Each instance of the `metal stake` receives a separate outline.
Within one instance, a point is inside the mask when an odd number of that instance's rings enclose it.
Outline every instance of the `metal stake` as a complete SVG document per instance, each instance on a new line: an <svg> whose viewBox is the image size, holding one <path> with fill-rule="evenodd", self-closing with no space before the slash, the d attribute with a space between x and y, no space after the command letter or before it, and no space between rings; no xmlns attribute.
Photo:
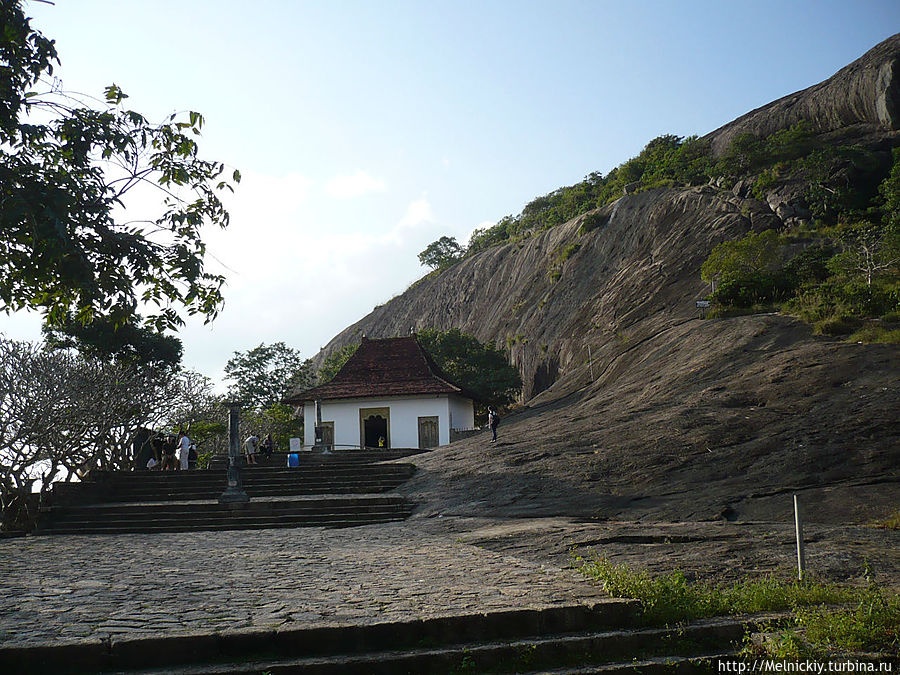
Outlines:
<svg viewBox="0 0 900 675"><path fill-rule="evenodd" d="M801 582L804 577L806 564L805 563L805 551L804 547L802 521L798 497L795 493L793 497L797 551L798 571L798 578Z"/></svg>

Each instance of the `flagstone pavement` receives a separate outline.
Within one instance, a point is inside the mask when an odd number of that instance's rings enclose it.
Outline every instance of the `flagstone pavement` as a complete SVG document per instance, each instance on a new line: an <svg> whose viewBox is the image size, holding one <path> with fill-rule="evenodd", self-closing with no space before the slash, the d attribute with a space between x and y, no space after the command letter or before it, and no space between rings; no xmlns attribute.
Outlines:
<svg viewBox="0 0 900 675"><path fill-rule="evenodd" d="M0 540L0 645L8 647L48 645L101 640L347 624L372 623L517 608L534 608L601 601L605 596L599 588L580 577L577 572L482 549L448 535L426 534L411 521L344 529L303 528L247 531L26 537Z"/></svg>

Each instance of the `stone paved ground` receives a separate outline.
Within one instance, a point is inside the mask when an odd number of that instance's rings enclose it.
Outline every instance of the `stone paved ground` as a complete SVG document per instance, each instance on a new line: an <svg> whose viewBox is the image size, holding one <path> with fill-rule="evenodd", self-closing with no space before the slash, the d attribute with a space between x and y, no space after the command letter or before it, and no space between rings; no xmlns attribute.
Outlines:
<svg viewBox="0 0 900 675"><path fill-rule="evenodd" d="M120 637L154 637L233 630L245 630L377 622L513 608L538 607L598 601L603 593L570 570L469 544L450 534L426 534L414 521L336 530L316 528L167 534L51 536L0 540L0 644L6 646L56 644Z"/></svg>

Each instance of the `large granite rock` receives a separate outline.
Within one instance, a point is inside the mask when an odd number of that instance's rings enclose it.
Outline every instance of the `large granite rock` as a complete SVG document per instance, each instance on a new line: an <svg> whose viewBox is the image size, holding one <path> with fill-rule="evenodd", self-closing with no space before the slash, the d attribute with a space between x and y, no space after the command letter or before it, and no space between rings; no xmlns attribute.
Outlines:
<svg viewBox="0 0 900 675"><path fill-rule="evenodd" d="M745 133L764 136L789 127L801 120L811 121L820 133L854 125L863 125L879 129L900 130L900 33L879 44L859 59L839 71L828 80L770 103L746 114L707 135L716 154L724 153L735 136Z"/></svg>

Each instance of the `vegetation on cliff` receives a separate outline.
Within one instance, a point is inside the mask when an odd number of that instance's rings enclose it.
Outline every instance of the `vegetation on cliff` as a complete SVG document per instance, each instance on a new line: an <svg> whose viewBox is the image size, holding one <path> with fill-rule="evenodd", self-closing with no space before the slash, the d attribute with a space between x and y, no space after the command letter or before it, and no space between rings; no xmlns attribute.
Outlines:
<svg viewBox="0 0 900 675"><path fill-rule="evenodd" d="M707 139L666 135L650 141L640 154L606 174L592 173L581 182L532 200L518 216L508 216L492 227L475 231L465 249L446 236L431 245L419 256L438 272L486 248L528 237L582 215L581 234L602 226L607 220L597 210L626 194L652 188L712 184L742 200L765 201L781 222L777 230L750 231L745 238L716 246L700 272L703 279L713 284L714 315L723 316L781 309L815 325L818 333L853 334L854 339L897 341L900 331L900 261L900 148L890 149L897 139L886 135L876 141L817 133L810 122L803 121L763 138L747 133L735 137L725 153L716 158ZM550 278L559 271L551 263Z"/></svg>
<svg viewBox="0 0 900 675"><path fill-rule="evenodd" d="M787 194L782 213L787 215L780 231L751 232L738 241L724 242L714 248L701 270L703 279L716 285L710 298L716 302L719 316L778 308L814 324L818 333L853 334L854 339L869 341L898 341L900 314L900 147L890 153L852 144L834 145L816 137L805 123L764 139L738 137L722 162L733 175L752 180L752 194L761 199Z"/></svg>

